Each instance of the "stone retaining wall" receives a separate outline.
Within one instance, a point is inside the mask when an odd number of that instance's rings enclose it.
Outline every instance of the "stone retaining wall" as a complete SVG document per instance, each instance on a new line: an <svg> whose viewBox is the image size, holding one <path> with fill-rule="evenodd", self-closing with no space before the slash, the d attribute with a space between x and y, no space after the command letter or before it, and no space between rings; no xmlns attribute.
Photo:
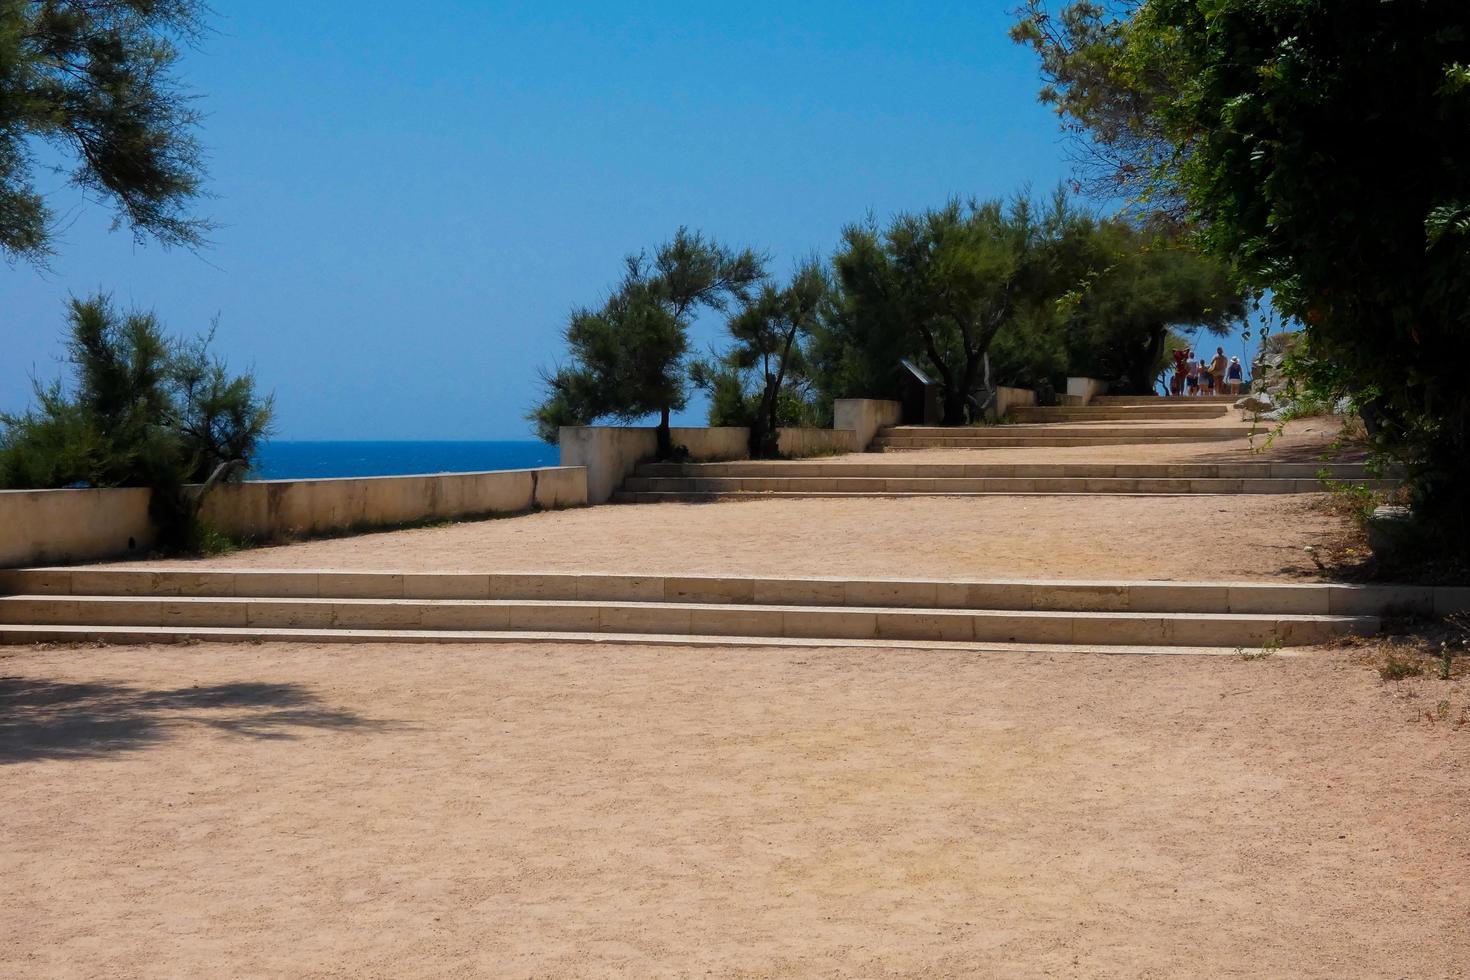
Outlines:
<svg viewBox="0 0 1470 980"><path fill-rule="evenodd" d="M1037 395L1034 390L1002 386L998 386L996 401L992 407L993 419L998 420L1004 418L1013 408L1033 406L1037 405Z"/></svg>
<svg viewBox="0 0 1470 980"><path fill-rule="evenodd" d="M255 481L219 486L204 504L202 517L214 527L230 536L269 539L290 534L315 534L359 528L583 505L588 502L586 471L573 467L426 475L283 481ZM138 488L0 491L0 567L75 562L142 555L153 544L156 532L148 516L149 490Z"/></svg>
<svg viewBox="0 0 1470 980"><path fill-rule="evenodd" d="M151 490L137 488L0 491L0 567L67 562L144 554L152 544L155 532L148 513Z"/></svg>
<svg viewBox="0 0 1470 980"><path fill-rule="evenodd" d="M587 503L606 503L639 463L654 459L657 447L655 427L571 426L559 429L560 461L563 466L584 467L587 473ZM779 429L781 454L797 457L862 451L879 427L897 423L899 403L861 399L837 400L835 429L783 427ZM672 444L686 448L690 461L728 461L748 458L749 429L742 427L671 427Z"/></svg>

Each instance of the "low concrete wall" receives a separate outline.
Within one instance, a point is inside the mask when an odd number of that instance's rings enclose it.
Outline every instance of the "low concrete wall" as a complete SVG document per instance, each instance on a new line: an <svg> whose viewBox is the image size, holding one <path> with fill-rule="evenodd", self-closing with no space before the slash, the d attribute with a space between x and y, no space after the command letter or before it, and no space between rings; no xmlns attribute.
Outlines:
<svg viewBox="0 0 1470 980"><path fill-rule="evenodd" d="M656 429L652 427L579 426L559 429L560 462L563 466L586 468L587 502L593 504L605 503L640 463L654 458L657 448ZM672 444L685 447L691 460L704 462L748 459L749 431L744 427L671 427ZM857 451L860 444L854 432L840 427L834 430L784 427L779 430L781 452L789 457Z"/></svg>
<svg viewBox="0 0 1470 980"><path fill-rule="evenodd" d="M834 430L850 430L854 432L855 451L866 451L878 430L885 427L896 425L901 421L902 407L899 402L873 399L839 399L834 402Z"/></svg>
<svg viewBox="0 0 1470 980"><path fill-rule="evenodd" d="M996 399L992 407L993 418L997 420L1004 417L1012 408L1019 407L1035 406L1037 402L1037 395L1035 390L998 386Z"/></svg>
<svg viewBox="0 0 1470 980"><path fill-rule="evenodd" d="M226 535L267 539L287 534L305 534L489 514L584 505L588 502L586 471L578 468L552 468L427 475L286 481L256 481L218 486L205 502L201 517ZM140 488L88 490L0 491L0 567L73 562L121 557L146 552L157 536L148 516L149 490Z"/></svg>
<svg viewBox="0 0 1470 980"><path fill-rule="evenodd" d="M148 514L151 491L141 488L73 489L25 491L0 491L0 567L69 562L143 554L153 543L155 533Z"/></svg>
<svg viewBox="0 0 1470 980"><path fill-rule="evenodd" d="M402 524L484 514L515 513L532 509L583 505L587 502L585 473L572 467L468 473L285 481L255 481L219 486L205 502L201 516L210 524L227 535L269 538L286 534L310 534L365 526Z"/></svg>
<svg viewBox="0 0 1470 980"><path fill-rule="evenodd" d="M796 457L855 452L860 450L855 431L841 428L828 429L781 427L779 431L779 448L782 455Z"/></svg>
<svg viewBox="0 0 1470 980"><path fill-rule="evenodd" d="M1073 399L1080 398L1075 404L1086 405L1097 395L1107 394L1108 386L1107 382L1090 378L1076 377L1068 377L1066 391L1068 404L1074 404Z"/></svg>
<svg viewBox="0 0 1470 980"><path fill-rule="evenodd" d="M585 469L587 502L593 504L605 503L640 462L653 458L657 450L656 428L651 427L576 426L559 429L560 461L563 467L580 467ZM691 427L671 427L673 445L686 447L692 459L704 461L721 461L747 458L748 453L748 430L742 427L697 428Z"/></svg>

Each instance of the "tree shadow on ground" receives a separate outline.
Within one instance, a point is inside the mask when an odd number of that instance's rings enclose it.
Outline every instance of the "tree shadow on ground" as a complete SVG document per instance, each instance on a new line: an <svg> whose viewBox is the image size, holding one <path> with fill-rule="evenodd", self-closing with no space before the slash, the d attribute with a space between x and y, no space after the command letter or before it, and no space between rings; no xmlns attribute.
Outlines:
<svg viewBox="0 0 1470 980"><path fill-rule="evenodd" d="M36 760L93 758L112 753L137 750L160 744L188 726L204 726L225 733L255 739L292 740L308 729L355 729L380 733L400 727L397 723L363 718L354 712L322 706L319 698L301 685L248 682L153 691L106 683L71 683L35 678L11 676L0 678L0 765Z"/></svg>
<svg viewBox="0 0 1470 980"><path fill-rule="evenodd" d="M1317 463L1323 465L1330 463L1356 463L1365 461L1368 455L1365 447L1355 444L1345 445L1337 449L1321 443L1303 444L1283 444L1277 443L1257 451L1236 447L1198 454L1194 461L1209 463L1254 462Z"/></svg>

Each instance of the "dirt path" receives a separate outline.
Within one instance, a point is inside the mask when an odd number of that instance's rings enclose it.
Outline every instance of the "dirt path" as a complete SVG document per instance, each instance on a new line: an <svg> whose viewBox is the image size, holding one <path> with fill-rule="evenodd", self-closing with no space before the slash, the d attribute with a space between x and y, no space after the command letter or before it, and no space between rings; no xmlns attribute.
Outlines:
<svg viewBox="0 0 1470 980"><path fill-rule="evenodd" d="M1422 718L1442 698L1470 710L1467 686L1420 679L1391 686L1337 654L1263 660L817 651L651 651L634 648L207 647L0 651L1 975L18 977L307 976L337 977L746 975L1463 977L1470 908L1470 730Z"/></svg>
<svg viewBox="0 0 1470 980"><path fill-rule="evenodd" d="M439 570L538 570L942 578L1156 579L1209 580L1312 576L1317 569L1307 548L1338 539L1345 525L1314 505L1315 495L1133 497L1096 496L944 498L786 499L700 504L618 505L249 550L192 563L190 567ZM182 565L171 560L153 567Z"/></svg>

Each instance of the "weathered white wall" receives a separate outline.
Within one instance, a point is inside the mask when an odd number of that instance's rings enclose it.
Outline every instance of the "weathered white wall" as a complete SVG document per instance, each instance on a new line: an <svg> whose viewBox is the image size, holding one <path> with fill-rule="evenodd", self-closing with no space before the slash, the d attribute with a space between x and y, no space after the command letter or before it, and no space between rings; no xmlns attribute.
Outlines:
<svg viewBox="0 0 1470 980"><path fill-rule="evenodd" d="M0 491L0 567L7 567L105 558L144 553L154 541L154 530L147 514L151 492L141 488L75 489L25 491Z"/></svg>
<svg viewBox="0 0 1470 980"><path fill-rule="evenodd" d="M854 451L865 451L879 429L900 424L902 407L898 401L867 399L839 399L834 402L834 430L850 430L854 432Z"/></svg>
<svg viewBox="0 0 1470 980"><path fill-rule="evenodd" d="M1078 377L1068 377L1066 393L1070 401L1074 398L1082 399L1077 404L1086 405L1097 395L1107 394L1108 383L1097 379Z"/></svg>
<svg viewBox="0 0 1470 980"><path fill-rule="evenodd" d="M363 526L400 524L483 514L514 513L533 509L586 504L585 475L573 469L548 468L427 475L284 481L255 481L219 486L206 501L200 516L220 531L230 535L268 538L289 533L307 534Z"/></svg>
<svg viewBox="0 0 1470 980"><path fill-rule="evenodd" d="M591 505L606 502L640 463L654 458L657 449L656 430L652 427L577 426L561 428L559 432L560 461L563 466L584 467L587 474L587 500ZM692 461L722 461L748 458L749 431L743 427L672 427L671 436L674 446L685 446ZM854 452L867 444L858 440L857 433L840 426L833 430L789 427L780 428L780 450L786 456L802 456L838 452ZM893 406L896 421L897 403L879 402L871 404Z"/></svg>
<svg viewBox="0 0 1470 980"><path fill-rule="evenodd" d="M1035 390L1000 386L997 389L997 396L992 408L993 418L998 419L1002 418L1014 407L1036 406L1037 402L1037 396Z"/></svg>
<svg viewBox="0 0 1470 980"><path fill-rule="evenodd" d="M559 432L560 461L563 467L583 467L586 472L587 503L597 504L606 502L638 464L655 456L657 448L656 428L652 427L577 426L561 428ZM686 447L692 459L706 461L742 459L748 455L748 430L742 427L697 428L693 427L674 427L670 429L673 445Z"/></svg>
<svg viewBox="0 0 1470 980"><path fill-rule="evenodd" d="M285 481L256 481L218 486L205 502L201 516L221 532L234 536L267 539L288 534L309 534L364 527L582 505L588 502L586 472L578 468L551 468L410 476ZM96 490L0 491L0 567L103 559L141 553L151 545L156 535L148 517L149 490L138 488Z"/></svg>
<svg viewBox="0 0 1470 980"><path fill-rule="evenodd" d="M857 452L859 448L854 431L840 428L828 429L781 427L779 431L779 449L782 455L792 457L801 457L828 454Z"/></svg>

